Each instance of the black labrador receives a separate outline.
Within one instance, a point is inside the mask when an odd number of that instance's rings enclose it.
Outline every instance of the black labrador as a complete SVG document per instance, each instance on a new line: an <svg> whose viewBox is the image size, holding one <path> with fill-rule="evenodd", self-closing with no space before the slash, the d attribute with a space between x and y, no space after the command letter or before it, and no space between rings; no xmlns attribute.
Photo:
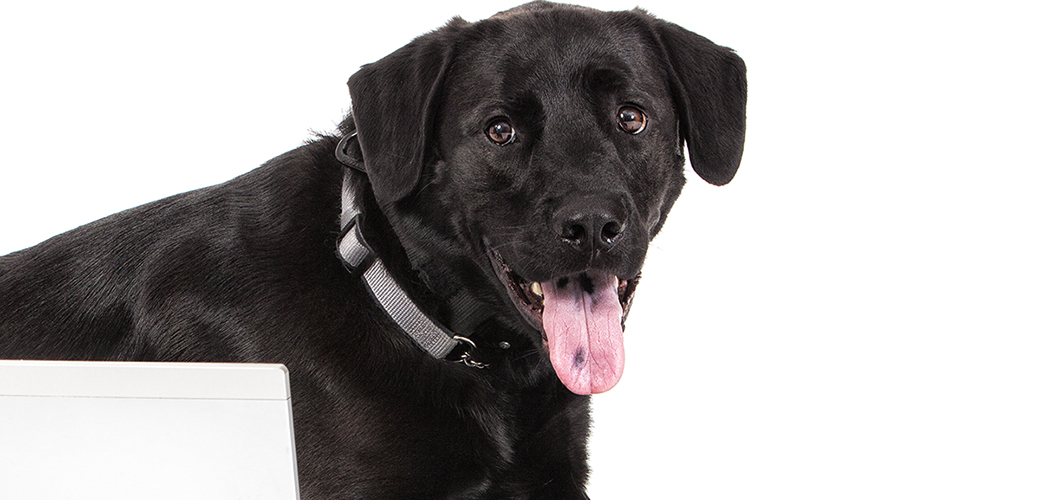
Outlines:
<svg viewBox="0 0 1040 500"><path fill-rule="evenodd" d="M608 390L620 379L624 361L622 331L650 239L659 231L684 182L684 142L696 172L711 184L726 184L735 174L743 152L746 82L744 62L730 50L642 11L612 12L535 1L474 24L457 18L354 74L348 82L353 108L336 135L322 136L227 183L167 198L92 223L0 259L0 358L285 363L291 372L301 488L305 498L365 498L584 499L590 394Z"/></svg>

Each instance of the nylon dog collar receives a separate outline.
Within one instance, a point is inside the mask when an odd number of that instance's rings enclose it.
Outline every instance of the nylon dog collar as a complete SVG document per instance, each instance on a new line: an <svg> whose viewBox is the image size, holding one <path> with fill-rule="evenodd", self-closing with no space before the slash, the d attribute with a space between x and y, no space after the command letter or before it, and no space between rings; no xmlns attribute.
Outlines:
<svg viewBox="0 0 1040 500"><path fill-rule="evenodd" d="M353 275L361 278L369 292L386 314L423 349L436 359L445 359L455 350L461 348L462 353L457 361L476 368L484 368L488 366L471 358L471 352L475 345L470 339L454 334L421 311L392 277L381 260L364 239L361 228L364 217L357 206L352 192L345 179L342 190L341 231L337 246L339 257L345 268ZM363 171L339 158L346 144L354 135L343 138L337 147L337 158L347 166Z"/></svg>

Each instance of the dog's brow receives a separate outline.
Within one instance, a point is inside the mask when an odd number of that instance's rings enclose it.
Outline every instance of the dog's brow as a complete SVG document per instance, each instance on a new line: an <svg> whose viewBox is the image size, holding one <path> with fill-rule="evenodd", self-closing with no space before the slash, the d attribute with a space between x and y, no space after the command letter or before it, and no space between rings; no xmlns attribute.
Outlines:
<svg viewBox="0 0 1040 500"><path fill-rule="evenodd" d="M512 97L506 101L504 108L526 120L537 120L542 116L543 112L541 100L532 92L523 92Z"/></svg>
<svg viewBox="0 0 1040 500"><path fill-rule="evenodd" d="M630 72L628 67L622 64L618 64L607 67L598 62L591 65L579 76L582 80L583 85L590 90L599 92L620 90L626 87L626 83L630 78Z"/></svg>

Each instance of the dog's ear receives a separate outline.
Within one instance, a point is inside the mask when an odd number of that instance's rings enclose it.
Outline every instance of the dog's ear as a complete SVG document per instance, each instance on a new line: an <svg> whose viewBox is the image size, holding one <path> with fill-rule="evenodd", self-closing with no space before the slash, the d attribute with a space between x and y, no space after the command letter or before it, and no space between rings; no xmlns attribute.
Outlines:
<svg viewBox="0 0 1040 500"><path fill-rule="evenodd" d="M742 157L745 133L747 88L745 63L732 50L718 45L677 25L655 19L654 30L663 50L671 80L672 91L680 117L680 129L687 143L691 164L698 175L711 184L720 185L728 183L735 175Z"/></svg>
<svg viewBox="0 0 1040 500"><path fill-rule="evenodd" d="M469 24L460 18L455 18L442 28L417 38L407 45L378 61L364 66L348 80L352 108L351 114L356 125L357 137L368 175L377 199L389 202L400 200L414 191L420 178L423 165L432 147L431 138L443 79L451 61L454 43L463 27Z"/></svg>

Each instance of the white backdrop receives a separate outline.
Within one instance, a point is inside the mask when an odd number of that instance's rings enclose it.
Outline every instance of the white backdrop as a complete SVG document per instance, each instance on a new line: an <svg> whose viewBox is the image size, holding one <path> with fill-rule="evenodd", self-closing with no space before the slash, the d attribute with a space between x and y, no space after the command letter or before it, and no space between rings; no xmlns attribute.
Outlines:
<svg viewBox="0 0 1040 500"><path fill-rule="evenodd" d="M1037 140L1040 136L1036 16L1027 2L906 2L718 2L646 0L643 8L737 50L749 66L748 132L744 162L733 184L719 189L693 177L651 252L626 335L628 367L618 388L594 398L592 498L804 499L1037 498L1040 494L1040 249ZM312 131L331 131L349 107L346 80L363 63L374 61L457 14L474 21L514 5L445 1L409 5L393 2L68 2L4 2L0 18L0 255L105 215L171 194L224 181L304 142ZM631 2L589 0L589 6L628 10Z"/></svg>

